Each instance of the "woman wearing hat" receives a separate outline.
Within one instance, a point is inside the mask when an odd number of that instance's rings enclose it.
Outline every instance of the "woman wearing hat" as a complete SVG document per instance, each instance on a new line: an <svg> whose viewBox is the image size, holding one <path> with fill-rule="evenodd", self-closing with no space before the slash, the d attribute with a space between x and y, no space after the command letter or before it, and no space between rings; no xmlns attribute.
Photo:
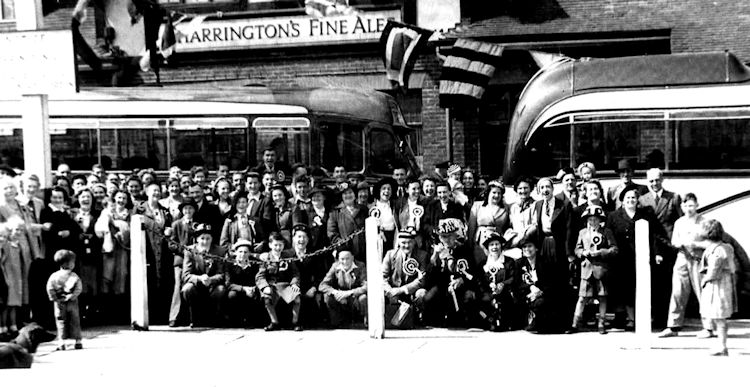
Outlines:
<svg viewBox="0 0 750 387"><path fill-rule="evenodd" d="M481 246L484 239L492 230L502 235L510 226L509 210L503 199L505 188L503 184L498 180L494 180L488 184L486 198L484 202L476 202L471 208L468 225L468 236L472 245L474 246L474 253L475 263L482 266L486 260L486 256Z"/></svg>
<svg viewBox="0 0 750 387"><path fill-rule="evenodd" d="M622 206L608 215L606 224L612 230L619 251L617 257L612 260L609 273L611 286L609 296L617 314L616 319L618 323L622 322L622 312L625 311L627 316L626 329L631 330L635 329L635 250L635 222L642 219L649 221L649 243L652 262L661 262L662 258L661 253L668 245L666 232L650 207L643 208L638 206L638 201L640 189L636 184L624 186L618 198Z"/></svg>
<svg viewBox="0 0 750 387"><path fill-rule="evenodd" d="M397 185L396 181L389 177L380 180L374 187L375 201L370 205L370 209L378 209L380 214L379 218L379 222L381 237L384 242L384 249L387 250L394 246L394 238L398 228L396 207L395 192Z"/></svg>
<svg viewBox="0 0 750 387"><path fill-rule="evenodd" d="M555 273L557 269L550 263L540 258L535 237L523 238L519 244L522 250L522 256L516 263L520 279L517 296L520 318L527 331L538 333L551 333L562 332L565 322L561 322L559 316L560 303L564 298L560 296L561 290L560 284Z"/></svg>
<svg viewBox="0 0 750 387"><path fill-rule="evenodd" d="M506 242L502 236L494 231L484 241L483 246L487 251L487 262L482 266L483 276L480 282L482 294L481 300L483 313L488 316L490 329L494 331L501 331L514 329L518 325L516 317L518 314L515 297L518 293L517 285L520 280L515 260L502 254L502 246Z"/></svg>
<svg viewBox="0 0 750 387"><path fill-rule="evenodd" d="M316 187L311 190L309 195L311 204L307 209L293 212L293 222L295 225L300 224L306 224L309 231L309 238L308 249L311 251L316 251L330 245L329 239L327 235L327 224L331 212L327 204L327 199L328 193L326 189L320 187Z"/></svg>
<svg viewBox="0 0 750 387"><path fill-rule="evenodd" d="M358 230L362 229L365 224L365 220L368 216L368 212L367 207L357 204L355 194L351 186L347 186L340 193L342 201L331 213L328 220L327 233L331 243L336 243ZM364 260L366 248L364 233L360 234L340 248L351 251L354 255L356 260Z"/></svg>
<svg viewBox="0 0 750 387"><path fill-rule="evenodd" d="M600 334L606 334L605 319L607 308L607 301L608 287L606 283L606 277L610 260L617 256L618 250L615 238L611 230L605 227L606 215L602 208L596 205L589 205L580 217L586 222L586 227L579 232L574 254L580 263L580 282L578 298L571 328L566 332L571 333L577 332L582 323L584 308L587 302L593 299L597 299L599 303L598 330Z"/></svg>

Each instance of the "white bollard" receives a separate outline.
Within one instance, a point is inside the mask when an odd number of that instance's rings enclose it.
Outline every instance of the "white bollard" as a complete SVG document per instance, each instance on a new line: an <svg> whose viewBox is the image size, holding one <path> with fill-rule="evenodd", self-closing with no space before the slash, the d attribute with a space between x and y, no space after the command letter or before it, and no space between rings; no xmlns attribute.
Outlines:
<svg viewBox="0 0 750 387"><path fill-rule="evenodd" d="M130 260L131 321L144 329L148 329L149 324L148 303L147 269L146 262L146 236L143 227L143 215L133 215L131 218L130 229L130 245L131 249Z"/></svg>
<svg viewBox="0 0 750 387"><path fill-rule="evenodd" d="M649 229L648 221L642 219L637 221L635 225L636 281L636 319L635 323L636 329L636 345L642 349L649 349L651 346L651 279L650 256Z"/></svg>
<svg viewBox="0 0 750 387"><path fill-rule="evenodd" d="M365 222L367 280L368 314L368 328L370 337L376 339L380 339L384 338L385 324L384 320L385 302L383 286L382 263L382 243L379 243L378 220L373 217L368 217Z"/></svg>

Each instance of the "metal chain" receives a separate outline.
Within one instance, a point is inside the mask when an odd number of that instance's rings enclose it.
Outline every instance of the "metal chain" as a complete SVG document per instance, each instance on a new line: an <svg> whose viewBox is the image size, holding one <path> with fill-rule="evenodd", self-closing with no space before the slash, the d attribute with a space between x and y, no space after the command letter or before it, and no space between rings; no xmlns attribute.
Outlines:
<svg viewBox="0 0 750 387"><path fill-rule="evenodd" d="M231 251L227 250L226 256L222 256L205 252L198 251L193 247L182 244L173 240L164 234L163 231L150 227L144 222L142 222L143 229L151 232L163 241L166 240L169 245L177 245L180 250L185 250L197 255L215 260L218 260L241 267L236 261L227 257ZM344 238L328 246L311 253L298 257L283 258L274 262L288 261L294 261L299 262L332 251L349 242L359 235L365 232L365 228L360 228ZM266 262L256 257L260 255L253 253L248 264L253 265L259 265ZM155 220L151 215L139 214L144 217Z"/></svg>

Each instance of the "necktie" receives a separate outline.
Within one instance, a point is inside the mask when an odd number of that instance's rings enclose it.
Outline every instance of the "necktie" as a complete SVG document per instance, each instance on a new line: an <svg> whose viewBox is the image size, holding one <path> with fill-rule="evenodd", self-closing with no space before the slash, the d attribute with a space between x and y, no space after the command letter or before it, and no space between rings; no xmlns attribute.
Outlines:
<svg viewBox="0 0 750 387"><path fill-rule="evenodd" d="M401 186L398 187L397 196L399 197L403 197L404 195L404 188Z"/></svg>
<svg viewBox="0 0 750 387"><path fill-rule="evenodd" d="M545 212L546 216L550 216L550 205L548 201L545 201Z"/></svg>

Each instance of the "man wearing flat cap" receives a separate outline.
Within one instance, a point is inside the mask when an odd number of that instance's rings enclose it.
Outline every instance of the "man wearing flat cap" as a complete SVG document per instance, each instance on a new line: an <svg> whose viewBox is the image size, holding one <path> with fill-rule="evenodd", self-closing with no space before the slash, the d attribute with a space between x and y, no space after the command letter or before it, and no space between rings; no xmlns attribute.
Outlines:
<svg viewBox="0 0 750 387"><path fill-rule="evenodd" d="M213 240L211 226L206 224L198 224L193 228L196 243L188 247L184 252L182 294L190 313L190 326L209 324L220 325L224 323L223 304L226 293L225 278L225 262L222 260L227 250L212 244Z"/></svg>
<svg viewBox="0 0 750 387"><path fill-rule="evenodd" d="M367 311L367 287L366 268L364 262L356 261L350 251L343 250L338 253L337 262L333 263L320 284L319 289L324 295L324 300L329 312L330 323L333 328L337 328L349 320L353 323L366 321Z"/></svg>
<svg viewBox="0 0 750 387"><path fill-rule="evenodd" d="M428 269L428 258L427 253L416 248L414 239L417 234L411 230L402 230L397 235L397 248L388 251L385 255L382 266L385 296L387 301L386 314L386 321L390 321L395 327L406 327L410 324L404 320L410 309L414 316L419 314L423 308L424 297L426 293L425 286L425 274Z"/></svg>
<svg viewBox="0 0 750 387"><path fill-rule="evenodd" d="M626 186L634 186L637 190L639 197L649 192L648 187L633 182L632 179L634 175L633 167L628 159L623 159L618 162L618 166L616 170L620 177L620 183L616 186L608 188L606 196L608 206L612 209L616 209L621 207L621 202L619 198L622 191Z"/></svg>

